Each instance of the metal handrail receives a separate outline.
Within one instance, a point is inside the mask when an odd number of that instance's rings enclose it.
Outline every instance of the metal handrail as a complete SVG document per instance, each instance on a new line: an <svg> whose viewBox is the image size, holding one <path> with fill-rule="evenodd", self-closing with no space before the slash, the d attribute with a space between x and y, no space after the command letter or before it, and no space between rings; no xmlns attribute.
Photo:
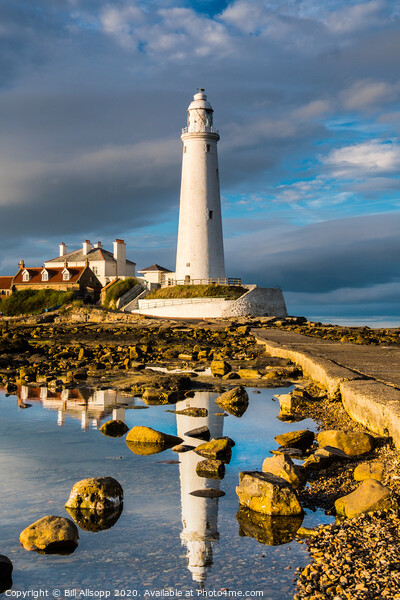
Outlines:
<svg viewBox="0 0 400 600"><path fill-rule="evenodd" d="M177 285L222 285L237 286L241 286L242 283L241 278L209 278L205 279L190 279L189 281L183 280L174 280L168 279L162 287L169 287Z"/></svg>
<svg viewBox="0 0 400 600"><path fill-rule="evenodd" d="M154 308L158 307L175 305L180 304L188 304L201 303L223 301L230 301L222 297L201 297L199 298L174 298L154 300L139 300L139 308L143 307L144 308ZM146 303L145 305L141 305L142 301Z"/></svg>
<svg viewBox="0 0 400 600"><path fill-rule="evenodd" d="M200 131L195 131L191 133L214 133L219 134L219 130L213 127L206 127L208 128L204 128L204 130ZM182 128L182 134L190 132L189 131L189 127L186 127Z"/></svg>

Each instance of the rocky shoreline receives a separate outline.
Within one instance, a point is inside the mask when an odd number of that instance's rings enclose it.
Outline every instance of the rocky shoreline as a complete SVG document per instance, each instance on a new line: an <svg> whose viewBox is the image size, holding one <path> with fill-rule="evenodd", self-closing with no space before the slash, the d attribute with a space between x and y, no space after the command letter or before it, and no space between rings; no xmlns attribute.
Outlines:
<svg viewBox="0 0 400 600"><path fill-rule="evenodd" d="M140 396L149 404L172 404L194 390L207 389L222 392L238 385L257 387L284 387L296 382L303 398L291 413L282 414L282 420L300 421L304 418L314 418L321 430L366 431L347 416L340 401L329 400L323 390L303 379L301 371L290 360L268 356L250 333L253 327L280 327L328 339L367 344L399 344L399 330L370 330L366 328L343 328L307 323L304 319L290 318L285 321L267 318L191 323L146 319L95 309L82 309L24 319L9 319L0 321L0 378L8 394L16 394L19 385L46 386L57 391L79 387L102 389L112 388ZM398 453L387 438L375 437L374 449L366 455L327 464L308 475L308 486L298 492L301 505L310 509L322 508L329 514L335 514L335 501L356 489L360 483L354 479L354 470L359 464L381 465L380 481L391 490L394 501L392 509L367 513L352 519L345 518L298 536L298 542L303 543L305 535L312 562L297 574L295 600L333 599L338 600L400 598L400 562L397 549L400 539L400 522L396 505L400 497L400 473Z"/></svg>

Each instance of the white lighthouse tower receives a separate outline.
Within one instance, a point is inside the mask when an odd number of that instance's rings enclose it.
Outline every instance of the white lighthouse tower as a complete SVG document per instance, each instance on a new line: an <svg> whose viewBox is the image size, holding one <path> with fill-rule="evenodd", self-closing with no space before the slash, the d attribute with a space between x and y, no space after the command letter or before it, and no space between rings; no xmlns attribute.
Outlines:
<svg viewBox="0 0 400 600"><path fill-rule="evenodd" d="M177 282L186 282L199 283L203 280L225 278L224 255L218 166L217 143L220 138L213 126L213 110L207 99L204 89L200 88L188 108L188 126L182 131L183 151L178 240L175 278Z"/></svg>

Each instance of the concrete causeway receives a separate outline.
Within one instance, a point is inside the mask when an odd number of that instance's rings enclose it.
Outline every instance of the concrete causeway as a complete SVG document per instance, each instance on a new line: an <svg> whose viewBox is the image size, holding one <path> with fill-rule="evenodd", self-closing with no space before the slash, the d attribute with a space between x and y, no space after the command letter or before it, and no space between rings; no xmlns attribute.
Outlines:
<svg viewBox="0 0 400 600"><path fill-rule="evenodd" d="M302 367L304 374L327 389L330 398L341 398L344 408L351 418L365 426L373 432L385 436L391 436L397 448L400 448L400 348L389 346L373 346L329 341L283 330L258 328L252 330L258 343L265 345L266 351L271 355L290 359Z"/></svg>

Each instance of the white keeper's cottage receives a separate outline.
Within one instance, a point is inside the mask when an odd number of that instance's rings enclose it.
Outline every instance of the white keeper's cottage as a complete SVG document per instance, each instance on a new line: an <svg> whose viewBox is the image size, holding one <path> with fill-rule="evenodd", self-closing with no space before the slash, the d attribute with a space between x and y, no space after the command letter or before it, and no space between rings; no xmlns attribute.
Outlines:
<svg viewBox="0 0 400 600"><path fill-rule="evenodd" d="M116 278L123 279L130 277L135 277L135 271L136 263L126 258L126 245L124 240L116 239L113 245L113 252L107 251L102 245L100 241L93 245L89 240L85 240L81 248L68 253L67 247L63 242L59 246L59 256L50 260L43 264L47 268L64 266L66 260L69 267L81 267L87 264L100 282L104 286Z"/></svg>

